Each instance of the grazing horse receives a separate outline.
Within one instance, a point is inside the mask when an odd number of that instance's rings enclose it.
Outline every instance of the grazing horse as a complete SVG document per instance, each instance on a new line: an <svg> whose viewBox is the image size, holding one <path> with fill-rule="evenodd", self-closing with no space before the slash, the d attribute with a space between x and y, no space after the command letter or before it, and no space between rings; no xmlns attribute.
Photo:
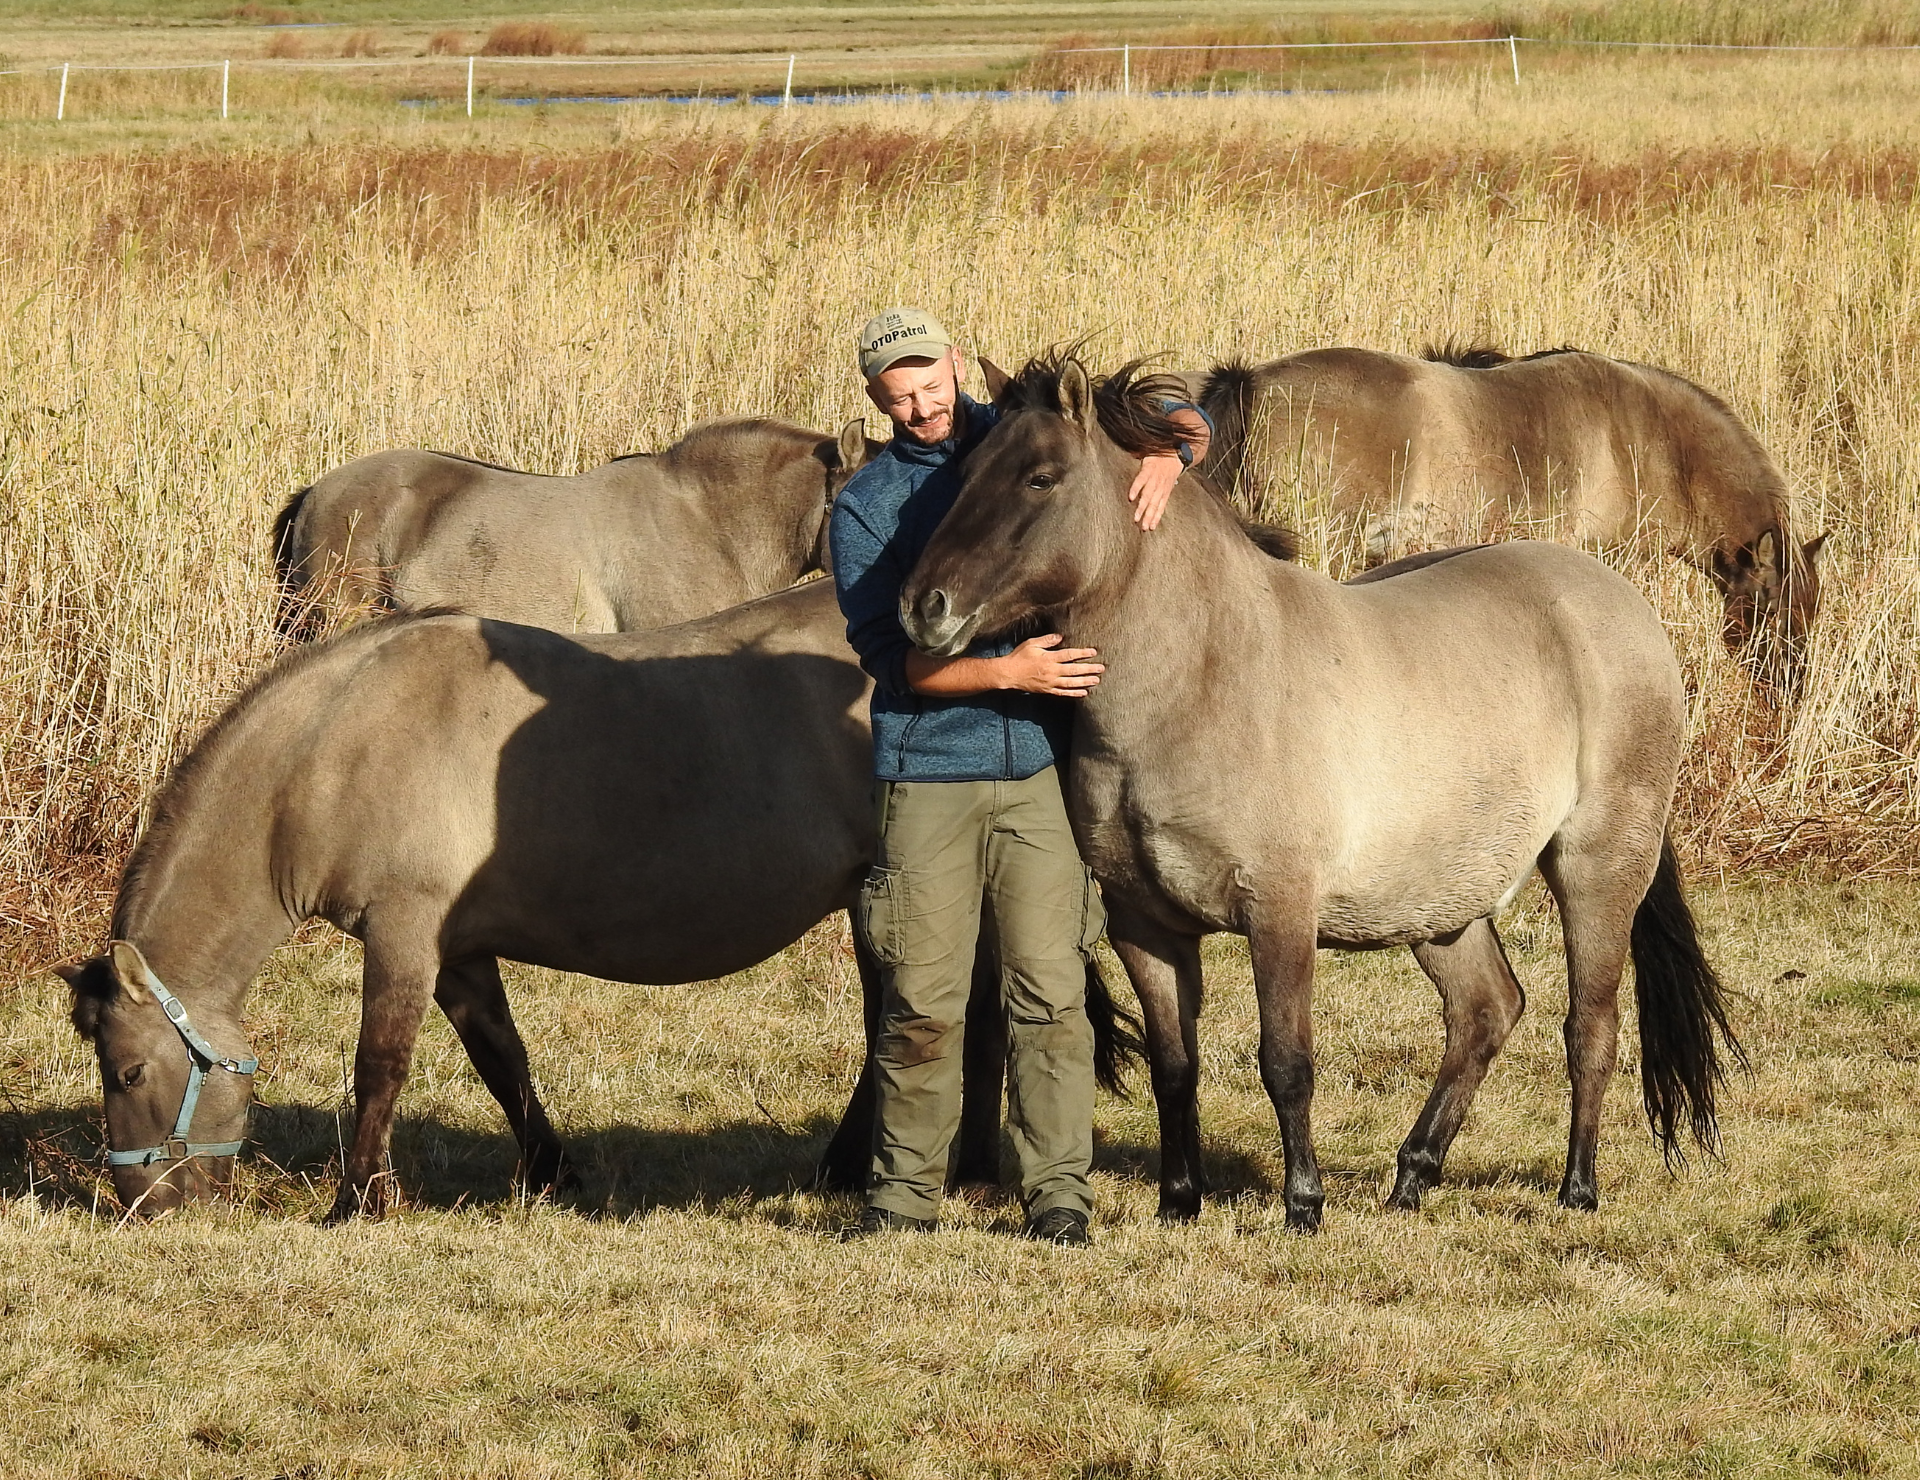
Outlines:
<svg viewBox="0 0 1920 1480"><path fill-rule="evenodd" d="M361 610L441 607L568 632L638 631L693 619L791 585L809 570L824 568L828 511L837 492L873 451L857 419L837 439L775 420L736 419L706 423L661 453L627 456L575 477L546 477L423 450L388 451L357 459L296 493L276 518L274 543L283 596L278 626L289 637L319 635L334 617Z"/></svg>
<svg viewBox="0 0 1920 1480"><path fill-rule="evenodd" d="M395 1195L385 1164L395 1106L428 1005L440 1005L521 1143L523 1179L536 1191L565 1184L570 1168L534 1087L497 967L500 957L623 981L666 984L708 980L761 962L852 901L876 850L867 678L846 646L832 583L821 580L661 632L574 639L540 629L448 614L385 619L289 655L227 710L167 781L117 892L108 951L62 973L73 989L73 1023L98 1051L115 1190L123 1205L153 1213L210 1193L244 1140L252 1084L241 1010L258 967L306 918L323 917L364 942L362 1019L353 1075L357 1122L332 1218L386 1210ZM871 1147L872 1082L868 1070L820 1169L825 1185L863 1186ZM1104 1081L1112 1087L1136 1040L1090 964L1089 1004ZM988 1138L981 1175L996 1175L999 1072L978 1076L968 1041L968 1080L991 1086L962 1119ZM862 948L869 1042L878 1016L878 980Z"/></svg>
<svg viewBox="0 0 1920 1480"><path fill-rule="evenodd" d="M1256 549L1217 500L1176 496L1159 531L1144 536L1129 522L1124 494L1138 452L1180 440L1158 408L1174 390L1131 365L1097 385L1070 353L1030 362L1015 379L989 377L1003 419L969 458L961 492L902 591L902 621L924 651L957 654L977 637L1037 624L1100 652L1108 671L1077 708L1067 800L1077 837L1110 910L1109 934L1143 1005L1162 1142L1161 1217L1194 1218L1201 1205L1195 1021L1201 1005L1201 936L1227 930L1248 937L1261 1024L1260 1069L1283 1135L1287 1223L1317 1229L1324 1197L1309 1128L1313 1075L1310 999L1317 945L1354 950L1407 944L1442 996L1447 1045L1434 1090L1400 1152L1391 1206L1414 1209L1435 1182L1474 1092L1522 1010L1523 996L1495 933L1494 916L1538 867L1561 910L1570 982L1565 1044L1574 1098L1561 1205L1597 1207L1596 1148L1603 1097L1616 1060L1619 980L1629 951L1635 966L1646 1110L1661 1146L1675 1155L1681 1126L1715 1145L1716 1031L1738 1055L1686 904L1666 828L1685 724L1681 674L1661 624L1635 586L1590 556L1554 544L1515 542L1459 551L1381 580L1345 585Z"/></svg>
<svg viewBox="0 0 1920 1480"><path fill-rule="evenodd" d="M1429 349L1423 359L1357 348L1316 349L1258 365L1222 364L1204 379L1199 398L1219 432L1208 469L1255 507L1278 486L1296 483L1326 499L1328 512L1357 526L1372 562L1517 528L1610 548L1644 536L1705 572L1722 594L1728 647L1745 653L1757 676L1794 692L1819 598L1817 560L1825 535L1798 545L1791 534L1786 483L1759 440L1718 396L1667 370L1564 348L1512 359L1495 349Z"/></svg>

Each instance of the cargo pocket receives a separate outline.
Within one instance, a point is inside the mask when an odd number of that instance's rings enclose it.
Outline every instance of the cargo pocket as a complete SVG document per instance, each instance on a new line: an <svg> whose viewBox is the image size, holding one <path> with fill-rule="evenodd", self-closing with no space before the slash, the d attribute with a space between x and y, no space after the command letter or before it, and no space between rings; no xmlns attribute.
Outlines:
<svg viewBox="0 0 1920 1480"><path fill-rule="evenodd" d="M1106 910L1090 871L1083 871L1084 876L1081 920L1078 947L1082 954L1088 954L1105 933L1107 922Z"/></svg>
<svg viewBox="0 0 1920 1480"><path fill-rule="evenodd" d="M862 883L854 914L855 922L876 961L886 967L900 966L904 960L905 878L902 870L874 867Z"/></svg>

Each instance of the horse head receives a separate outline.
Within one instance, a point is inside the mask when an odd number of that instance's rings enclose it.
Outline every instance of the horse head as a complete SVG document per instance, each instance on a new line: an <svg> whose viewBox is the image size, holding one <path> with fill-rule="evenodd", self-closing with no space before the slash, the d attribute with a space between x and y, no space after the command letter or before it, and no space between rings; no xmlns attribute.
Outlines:
<svg viewBox="0 0 1920 1480"><path fill-rule="evenodd" d="M209 1196L230 1178L233 1159L244 1140L256 1061L245 1047L238 1026L224 1021L196 1024L181 1001L159 980L136 945L119 939L101 955L74 966L56 968L73 992L72 1021L77 1033L94 1044L102 1075L111 1173L117 1199L131 1213L154 1215ZM237 1054L214 1046L231 1040L241 1042Z"/></svg>
<svg viewBox="0 0 1920 1480"><path fill-rule="evenodd" d="M1743 653L1759 680L1791 699L1797 696L1804 681L1805 653L1821 595L1817 560L1828 537L1825 533L1796 547L1777 526L1768 526L1752 543L1712 552L1711 574L1725 601L1724 639L1730 649Z"/></svg>
<svg viewBox="0 0 1920 1480"><path fill-rule="evenodd" d="M967 458L961 490L902 590L901 614L908 636L927 651L944 655L960 654L977 636L998 634L1054 613L1123 577L1138 556L1139 540L1125 495L1140 452L1173 450L1184 435L1165 415L1164 404L1187 400L1183 382L1141 375L1138 360L1097 382L1070 350L1032 359L1012 378L981 360L1001 421Z"/></svg>
<svg viewBox="0 0 1920 1480"><path fill-rule="evenodd" d="M815 456L824 470L824 495L815 512L817 520L811 536L812 554L807 570L818 570L831 574L830 519L832 508L840 493L855 474L884 449L887 444L866 438L864 418L855 418L845 424L836 439L822 439L815 450Z"/></svg>

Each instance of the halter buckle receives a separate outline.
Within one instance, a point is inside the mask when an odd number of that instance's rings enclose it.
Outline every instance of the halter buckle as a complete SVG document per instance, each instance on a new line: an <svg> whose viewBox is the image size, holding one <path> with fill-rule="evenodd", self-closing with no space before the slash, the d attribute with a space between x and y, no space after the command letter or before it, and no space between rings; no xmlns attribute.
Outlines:
<svg viewBox="0 0 1920 1480"><path fill-rule="evenodd" d="M171 1162L189 1160L188 1144L184 1137L175 1136L167 1138L160 1149L164 1152L163 1156L155 1159Z"/></svg>

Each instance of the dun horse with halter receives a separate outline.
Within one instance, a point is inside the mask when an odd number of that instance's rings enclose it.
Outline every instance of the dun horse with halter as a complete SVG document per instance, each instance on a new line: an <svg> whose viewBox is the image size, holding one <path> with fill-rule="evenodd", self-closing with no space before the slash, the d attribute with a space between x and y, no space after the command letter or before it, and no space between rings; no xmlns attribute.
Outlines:
<svg viewBox="0 0 1920 1480"><path fill-rule="evenodd" d="M228 709L164 786L116 897L108 950L63 974L73 988L73 1023L99 1057L117 1197L149 1214L210 1194L244 1139L254 1066L241 1023L247 991L262 962L307 917L322 916L365 942L361 1029L354 1065L355 1128L333 1216L385 1210L396 1192L386 1164L389 1131L424 1013L437 1002L512 1126L532 1191L566 1187L571 1168L535 1089L498 967L500 957L637 983L697 983L757 964L851 901L875 851L866 678L849 650L831 582L814 582L673 629L576 639L539 629L449 615L387 619L290 655ZM997 1175L1000 1077L991 1037L969 1037L961 1162L977 1180ZM863 1184L871 1153L871 1074L864 1076L821 1166L821 1182L848 1190ZM1092 972L1088 1003L1109 1084L1138 1040ZM878 982L863 956L869 1036L878 1011Z"/></svg>
<svg viewBox="0 0 1920 1480"><path fill-rule="evenodd" d="M1699 946L1666 829L1685 723L1680 671L1661 625L1638 590L1594 558L1557 545L1518 542L1464 551L1385 580L1345 586L1257 549L1217 500L1178 492L1159 531L1143 537L1126 518L1127 454L1179 440L1157 406L1176 391L1127 368L1097 385L1074 357L1034 360L1015 379L989 377L1003 419L970 459L962 491L901 595L907 632L929 653L959 653L974 637L1038 622L1100 652L1108 671L1077 709L1068 809L1110 909L1109 933L1144 1006L1162 1139L1161 1216L1190 1219L1201 1207L1196 1024L1202 997L1200 937L1223 930L1248 937L1261 1024L1259 1064L1284 1140L1286 1217L1298 1229L1318 1227L1324 1198L1309 1125L1314 1080L1310 1002L1316 949L1408 945L1441 994L1447 1045L1434 1090L1400 1151L1391 1204L1412 1209L1435 1182L1477 1086L1522 1011L1523 994L1503 954L1493 919L1538 867L1561 910L1570 987L1565 1043L1574 1096L1561 1204L1596 1207L1599 1116L1617 1051L1619 985L1629 953L1635 966L1646 1111L1670 1155L1685 1127L1705 1146L1716 1142L1717 1034L1735 1054L1716 979Z"/></svg>

